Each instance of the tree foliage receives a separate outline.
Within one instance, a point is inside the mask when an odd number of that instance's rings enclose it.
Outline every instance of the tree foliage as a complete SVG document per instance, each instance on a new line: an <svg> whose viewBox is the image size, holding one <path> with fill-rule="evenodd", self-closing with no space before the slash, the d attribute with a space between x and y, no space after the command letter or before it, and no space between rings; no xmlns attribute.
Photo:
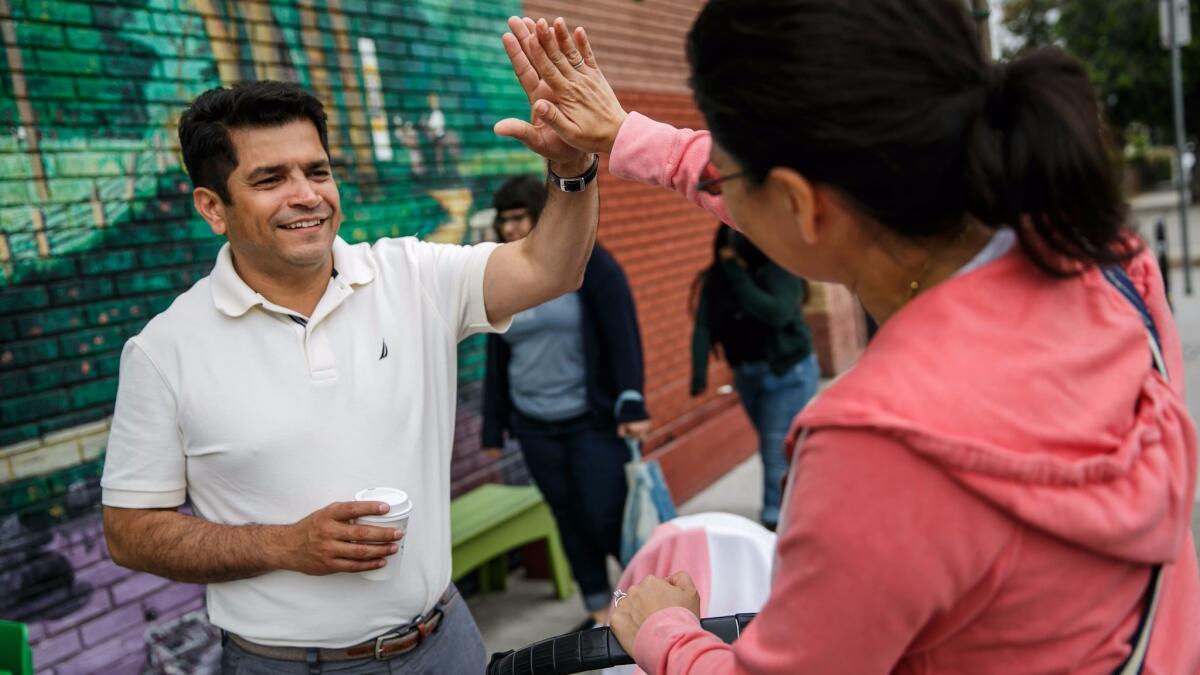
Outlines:
<svg viewBox="0 0 1200 675"><path fill-rule="evenodd" d="M1018 47L1009 51L1017 53L1029 49L1049 45L1061 46L1074 54L1087 65L1111 124L1121 130L1135 121L1148 125L1158 140L1166 141L1172 137L1173 123L1170 52L1161 46L1159 30L1159 6L1157 0L1006 0L1003 14L1004 26L1021 42ZM1200 132L1200 0L1190 2L1192 29L1196 34L1191 45L1182 50L1186 117L1185 122L1190 135Z"/></svg>

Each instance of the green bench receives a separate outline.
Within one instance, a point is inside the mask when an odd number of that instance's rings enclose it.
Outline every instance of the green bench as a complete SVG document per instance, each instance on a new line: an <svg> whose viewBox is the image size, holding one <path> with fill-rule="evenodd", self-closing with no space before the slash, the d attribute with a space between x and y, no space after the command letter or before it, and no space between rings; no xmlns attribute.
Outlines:
<svg viewBox="0 0 1200 675"><path fill-rule="evenodd" d="M11 675L34 675L32 660L32 653L29 642L27 628L25 624L18 622L0 620L0 674Z"/></svg>
<svg viewBox="0 0 1200 675"><path fill-rule="evenodd" d="M456 581L472 570L479 569L480 590L485 592L505 589L508 572L507 552L517 547L545 539L553 583L559 599L568 598L573 591L573 579L550 508L536 487L490 484L479 487L451 501L452 548L452 578Z"/></svg>

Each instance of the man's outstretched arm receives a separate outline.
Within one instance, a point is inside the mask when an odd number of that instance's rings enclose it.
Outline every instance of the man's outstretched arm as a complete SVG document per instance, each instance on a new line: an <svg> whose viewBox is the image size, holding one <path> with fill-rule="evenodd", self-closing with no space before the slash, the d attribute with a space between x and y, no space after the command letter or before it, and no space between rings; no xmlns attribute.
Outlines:
<svg viewBox="0 0 1200 675"><path fill-rule="evenodd" d="M514 314L579 288L595 238L599 212L598 188L594 180L583 192L567 193L551 185L545 207L534 230L526 238L499 247L489 258L484 278L484 297L489 322L501 324ZM522 38L528 44L524 52L513 35L505 35L505 45L518 77L530 100L533 124L515 119L505 119L495 125L496 134L515 138L547 160L550 171L564 178L581 176L590 168L595 156L568 145L545 121L545 115L555 114L552 97L539 79L529 79L519 65L526 51L538 59L540 67L552 73L548 78L577 79L583 77L558 47L549 27L542 23ZM532 49L535 41L542 49Z"/></svg>

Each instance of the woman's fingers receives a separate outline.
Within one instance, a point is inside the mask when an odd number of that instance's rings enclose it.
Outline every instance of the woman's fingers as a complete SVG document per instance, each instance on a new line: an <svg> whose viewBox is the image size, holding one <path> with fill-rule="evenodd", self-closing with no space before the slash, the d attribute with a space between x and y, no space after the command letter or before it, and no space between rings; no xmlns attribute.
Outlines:
<svg viewBox="0 0 1200 675"><path fill-rule="evenodd" d="M544 42L536 33L529 35L520 42L524 53L542 79L555 91L559 91L566 87L568 83L560 68L553 62L544 46ZM556 50L556 54L560 60L565 60L561 53Z"/></svg>
<svg viewBox="0 0 1200 675"><path fill-rule="evenodd" d="M672 585L680 589L688 592L692 592L696 590L693 580L686 571L677 571L665 579Z"/></svg>
<svg viewBox="0 0 1200 675"><path fill-rule="evenodd" d="M570 79L579 75L560 48L554 30L544 19L539 19L536 26L536 34L537 40L550 63L558 70L558 74L564 79ZM546 73L542 73L544 78L550 80Z"/></svg>
<svg viewBox="0 0 1200 675"><path fill-rule="evenodd" d="M553 30L556 43L569 62L574 70L578 71L583 68L587 67L586 61L581 54L573 41L568 27L566 23L561 17L554 21Z"/></svg>
<svg viewBox="0 0 1200 675"><path fill-rule="evenodd" d="M582 27L577 27L573 35L575 44L578 51L582 56L586 64L590 67L598 70L599 67L584 28Z"/></svg>

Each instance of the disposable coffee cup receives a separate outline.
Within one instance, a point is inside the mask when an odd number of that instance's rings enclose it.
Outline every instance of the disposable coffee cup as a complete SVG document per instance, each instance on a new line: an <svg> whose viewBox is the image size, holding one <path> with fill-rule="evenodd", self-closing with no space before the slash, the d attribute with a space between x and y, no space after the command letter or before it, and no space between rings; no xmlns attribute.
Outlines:
<svg viewBox="0 0 1200 675"><path fill-rule="evenodd" d="M388 503L389 511L384 514L358 517L356 523L380 527L398 528L407 533L407 524L413 508L412 502L404 491L387 487L376 487L362 490L355 494L355 501L372 501ZM382 568L359 573L366 579L377 581L390 579L401 560L407 536L399 539L397 552L387 558L387 564Z"/></svg>

